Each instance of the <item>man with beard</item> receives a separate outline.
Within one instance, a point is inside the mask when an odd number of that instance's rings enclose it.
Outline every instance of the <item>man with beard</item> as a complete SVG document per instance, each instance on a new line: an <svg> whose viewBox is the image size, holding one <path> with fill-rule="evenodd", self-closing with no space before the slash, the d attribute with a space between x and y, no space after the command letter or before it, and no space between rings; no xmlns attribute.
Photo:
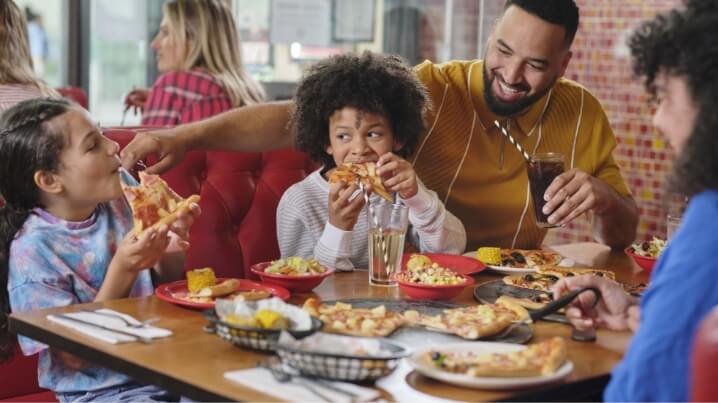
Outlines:
<svg viewBox="0 0 718 403"><path fill-rule="evenodd" d="M570 47L578 26L578 9L573 0L509 0L489 39L485 61L453 61L437 65L428 61L416 67L416 73L426 88L433 105L426 117L426 130L412 159L417 173L429 188L436 191L448 209L461 219L467 230L468 247L488 246L535 248L541 244L547 231L536 225L530 195L525 161L493 124L501 122L528 152L557 152L564 155L567 171L552 182L543 197L547 200L544 210L551 224L563 225L589 211L593 213L594 238L616 248L624 248L635 238L638 215L637 207L612 156L616 141L601 105L584 87L562 77L571 58ZM288 121L293 109L293 102L280 102L237 109L207 120L166 131L141 134L123 151L123 164L129 168L138 159L151 152L159 152L161 159L149 172L159 172L177 163L188 149L259 151L292 146ZM387 174L379 166L378 175Z"/></svg>

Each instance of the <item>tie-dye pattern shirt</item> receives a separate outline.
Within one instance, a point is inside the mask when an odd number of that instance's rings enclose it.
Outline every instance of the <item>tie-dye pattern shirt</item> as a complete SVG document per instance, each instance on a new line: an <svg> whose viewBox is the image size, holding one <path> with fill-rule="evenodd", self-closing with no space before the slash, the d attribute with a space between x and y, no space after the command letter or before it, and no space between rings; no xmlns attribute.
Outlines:
<svg viewBox="0 0 718 403"><path fill-rule="evenodd" d="M25 311L93 302L103 282L111 260L123 237L131 230L133 225L130 207L124 198L109 202L100 204L87 220L79 222L68 222L54 216L42 209L34 209L12 243L10 250L8 287L12 312ZM131 380L126 376L98 366L90 366L78 371L67 367L59 357L50 353L48 346L25 337L20 337L19 342L25 356L39 353L38 376L40 386L58 392L70 392L91 391L123 384ZM154 291L149 269L140 273L130 293L131 297L151 295ZM123 175L130 176L123 171Z"/></svg>

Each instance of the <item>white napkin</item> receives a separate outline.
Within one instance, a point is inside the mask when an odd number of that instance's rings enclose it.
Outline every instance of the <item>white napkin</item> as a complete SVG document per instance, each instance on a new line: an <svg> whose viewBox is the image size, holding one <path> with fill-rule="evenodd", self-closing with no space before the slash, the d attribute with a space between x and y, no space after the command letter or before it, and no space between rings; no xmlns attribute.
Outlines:
<svg viewBox="0 0 718 403"><path fill-rule="evenodd" d="M294 380L282 383L276 380L268 369L257 367L255 368L232 371L224 373L225 378L285 401L300 401L314 402L324 400L310 391L304 386ZM373 389L346 382L332 381L326 381L335 387L357 395L354 398L323 386L318 382L305 380L329 400L333 402L361 402L373 400L380 396L379 392Z"/></svg>
<svg viewBox="0 0 718 403"><path fill-rule="evenodd" d="M61 317L65 316L76 319L139 336L149 338L161 338L170 336L173 333L169 330L148 325L140 328L128 326L125 322L118 318L114 318L110 315L115 315L120 316L130 323L139 325L141 322L129 315L116 311L108 309L100 309L94 313L90 311L66 313L62 315L48 315L47 318L50 321L72 329L84 334L112 344L124 343L137 341L137 339L130 336L99 328L90 324L85 324Z"/></svg>

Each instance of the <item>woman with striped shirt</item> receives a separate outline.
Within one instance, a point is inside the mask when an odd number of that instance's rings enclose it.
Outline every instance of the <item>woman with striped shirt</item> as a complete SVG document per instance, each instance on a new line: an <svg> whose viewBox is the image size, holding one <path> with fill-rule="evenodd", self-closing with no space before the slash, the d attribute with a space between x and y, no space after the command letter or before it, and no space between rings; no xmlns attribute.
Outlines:
<svg viewBox="0 0 718 403"><path fill-rule="evenodd" d="M125 100L126 108L143 109L142 125L175 125L204 119L233 108L262 102L265 96L262 87L245 72L241 60L239 35L230 9L226 2L219 0L172 1L164 4L164 16L158 33L150 45L156 52L158 70L162 73L150 90L142 89L133 90Z"/></svg>

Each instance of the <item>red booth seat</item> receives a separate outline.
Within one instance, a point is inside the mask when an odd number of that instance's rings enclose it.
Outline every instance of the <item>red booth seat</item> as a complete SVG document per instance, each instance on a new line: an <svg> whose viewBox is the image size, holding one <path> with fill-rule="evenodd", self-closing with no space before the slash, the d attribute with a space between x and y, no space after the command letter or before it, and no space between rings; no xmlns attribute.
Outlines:
<svg viewBox="0 0 718 403"><path fill-rule="evenodd" d="M692 351L691 364L691 401L709 401L713 402L718 401L718 385L715 374L718 369L718 307L716 307L703 319L694 340Z"/></svg>
<svg viewBox="0 0 718 403"><path fill-rule="evenodd" d="M75 102L84 108L88 110L88 98L85 92L82 88L69 86L55 88L61 96L69 99Z"/></svg>
<svg viewBox="0 0 718 403"><path fill-rule="evenodd" d="M175 191L184 197L194 194L201 195L202 214L195 222L190 233L190 247L186 256L186 268L212 267L219 277L252 277L249 268L252 264L278 258L279 253L276 235L276 209L281 196L288 187L307 176L316 167L305 154L292 150L280 150L265 153L215 152L194 151L187 154L182 162L162 176ZM148 128L107 128L104 133L124 147L137 133ZM151 155L147 160L148 166L157 160Z"/></svg>

